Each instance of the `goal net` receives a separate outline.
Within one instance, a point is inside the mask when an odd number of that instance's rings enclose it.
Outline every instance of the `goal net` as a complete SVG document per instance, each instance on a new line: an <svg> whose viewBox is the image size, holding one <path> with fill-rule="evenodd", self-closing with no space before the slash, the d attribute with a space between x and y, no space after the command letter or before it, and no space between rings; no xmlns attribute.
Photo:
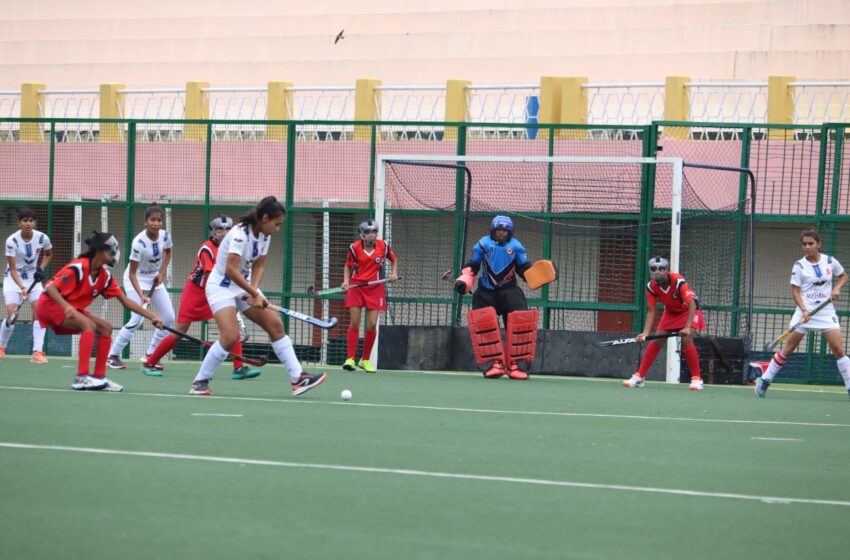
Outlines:
<svg viewBox="0 0 850 560"><path fill-rule="evenodd" d="M376 218L382 225L382 233L399 255L402 281L391 287L387 324L445 326L464 323L471 297L455 298L453 283L475 242L488 234L493 215L504 214L513 218L516 238L526 247L530 260L551 259L560 269L559 281L532 292L520 281L531 306L541 309L541 328L561 330L630 333L641 331L646 312L645 286L648 280L648 259L657 253L669 258L672 271L682 273L699 296L709 335L744 338L748 344L751 321L752 236L751 189L743 170L705 166L693 167L678 158L641 158L430 156L385 156L379 160L376 195ZM668 344L667 381L679 381L680 363L675 344Z"/></svg>

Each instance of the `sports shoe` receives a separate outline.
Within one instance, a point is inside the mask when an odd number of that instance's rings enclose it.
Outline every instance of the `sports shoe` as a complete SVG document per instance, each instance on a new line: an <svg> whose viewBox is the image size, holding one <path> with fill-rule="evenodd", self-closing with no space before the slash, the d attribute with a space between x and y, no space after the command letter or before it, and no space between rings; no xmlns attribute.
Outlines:
<svg viewBox="0 0 850 560"><path fill-rule="evenodd" d="M191 395L211 396L211 391L209 387L209 380L203 380L199 381L193 381L189 393Z"/></svg>
<svg viewBox="0 0 850 560"><path fill-rule="evenodd" d="M760 398L764 398L769 387L771 382L767 380L760 376L756 381L755 388L755 394Z"/></svg>
<svg viewBox="0 0 850 560"><path fill-rule="evenodd" d="M153 377L161 377L163 376L162 372L158 370L155 366L151 366L144 363L140 365L139 370L142 374Z"/></svg>
<svg viewBox="0 0 850 560"><path fill-rule="evenodd" d="M158 362L151 366L149 367L153 367L159 371L163 371L165 367ZM143 363L145 363L149 360L150 356L151 355L146 353L144 358Z"/></svg>
<svg viewBox="0 0 850 560"><path fill-rule="evenodd" d="M106 381L106 385L103 389L103 391L108 392L121 392L124 390L123 386L116 383L112 381L105 377L101 378L94 378L99 380Z"/></svg>
<svg viewBox="0 0 850 560"><path fill-rule="evenodd" d="M292 383L293 396L298 396L310 390L311 389L320 385L327 379L327 374L323 372L323 373L312 375L302 372L302 373L298 380Z"/></svg>
<svg viewBox="0 0 850 560"><path fill-rule="evenodd" d="M37 351L32 354L31 359L31 363L42 365L48 363L48 360L42 351Z"/></svg>
<svg viewBox="0 0 850 560"><path fill-rule="evenodd" d="M372 365L370 360L363 358L358 361L357 367L362 369L368 373L374 373L378 370Z"/></svg>
<svg viewBox="0 0 850 560"><path fill-rule="evenodd" d="M508 373L508 377L515 380L525 380L529 378L528 372L523 371L515 362L511 364Z"/></svg>
<svg viewBox="0 0 850 560"><path fill-rule="evenodd" d="M627 380L623 380L623 386L629 388L643 388L645 384L645 379L636 373Z"/></svg>
<svg viewBox="0 0 850 560"><path fill-rule="evenodd" d="M692 378L688 389L692 391L699 391L704 389L704 381L700 378Z"/></svg>
<svg viewBox="0 0 850 560"><path fill-rule="evenodd" d="M5 356L5 347L0 347L0 360L2 360Z"/></svg>
<svg viewBox="0 0 850 560"><path fill-rule="evenodd" d="M120 358L120 357L116 355L108 356L107 363L108 367L112 369L125 369L126 365Z"/></svg>
<svg viewBox="0 0 850 560"><path fill-rule="evenodd" d="M352 358L347 358L344 362L342 366L343 369L349 371L355 371L356 369L356 364L354 359Z"/></svg>
<svg viewBox="0 0 850 560"><path fill-rule="evenodd" d="M71 386L72 390L83 391L96 391L106 389L107 384L104 378L95 378L89 375L79 375L74 378L74 381Z"/></svg>
<svg viewBox="0 0 850 560"><path fill-rule="evenodd" d="M490 368L484 372L484 377L490 379L495 379L501 377L507 373L501 361L497 360L491 364Z"/></svg>
<svg viewBox="0 0 850 560"><path fill-rule="evenodd" d="M261 371L257 369L253 369L244 365L234 370L232 375L232 379L240 380L243 379L249 379L257 377L261 375Z"/></svg>

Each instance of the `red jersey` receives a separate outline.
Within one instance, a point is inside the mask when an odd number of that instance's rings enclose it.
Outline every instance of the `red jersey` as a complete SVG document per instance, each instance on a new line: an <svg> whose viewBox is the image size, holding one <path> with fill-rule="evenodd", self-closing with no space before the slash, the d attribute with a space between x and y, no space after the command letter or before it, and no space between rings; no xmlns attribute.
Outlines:
<svg viewBox="0 0 850 560"><path fill-rule="evenodd" d="M349 250L346 260L346 266L353 270L351 281L354 283L363 283L383 278L383 265L386 259L392 262L396 261L396 256L392 249L385 241L379 239L375 241L375 245L371 252L365 250L363 241L357 241L349 246Z"/></svg>
<svg viewBox="0 0 850 560"><path fill-rule="evenodd" d="M660 301L671 313L679 313L687 310L690 301L695 300L698 302L695 292L688 286L684 278L680 274L669 272L670 284L665 291L655 282L651 279L646 286L648 307L652 308Z"/></svg>
<svg viewBox="0 0 850 560"><path fill-rule="evenodd" d="M204 288L209 274L213 270L218 252L218 246L210 238L202 244L199 249L196 258L195 264L193 269L189 276L190 280L199 287Z"/></svg>
<svg viewBox="0 0 850 560"><path fill-rule="evenodd" d="M52 282L67 302L76 309L86 309L100 294L106 299L122 295L122 291L109 269L104 264L95 280L91 276L91 261L87 258L78 258L65 265L53 278Z"/></svg>

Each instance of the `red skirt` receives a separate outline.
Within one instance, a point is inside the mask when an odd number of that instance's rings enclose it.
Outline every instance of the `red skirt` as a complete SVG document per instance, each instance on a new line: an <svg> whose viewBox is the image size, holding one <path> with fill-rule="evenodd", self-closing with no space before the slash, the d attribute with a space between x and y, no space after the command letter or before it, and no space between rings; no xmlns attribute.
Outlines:
<svg viewBox="0 0 850 560"><path fill-rule="evenodd" d="M65 319L65 312L63 308L56 303L48 295L44 294L39 298L36 310L36 315L42 327L52 329L57 335L68 335L79 334L81 331L77 329L71 329L59 326ZM90 313L85 309L81 309L77 308L76 310L87 317Z"/></svg>
<svg viewBox="0 0 850 560"><path fill-rule="evenodd" d="M346 291L344 307L349 308L353 307L358 308L365 308L372 310L386 311L387 307L386 297L385 284L377 284L372 286L368 286L361 288L350 289Z"/></svg>
<svg viewBox="0 0 850 560"><path fill-rule="evenodd" d="M677 313L672 312L665 308L656 330L674 331L678 331L684 328L686 324L688 313L687 309ZM697 330L704 330L706 326L701 310L697 309L691 327Z"/></svg>
<svg viewBox="0 0 850 560"><path fill-rule="evenodd" d="M211 320L214 316L207 300L205 290L189 280L184 285L177 317L177 323L190 323L207 320Z"/></svg>

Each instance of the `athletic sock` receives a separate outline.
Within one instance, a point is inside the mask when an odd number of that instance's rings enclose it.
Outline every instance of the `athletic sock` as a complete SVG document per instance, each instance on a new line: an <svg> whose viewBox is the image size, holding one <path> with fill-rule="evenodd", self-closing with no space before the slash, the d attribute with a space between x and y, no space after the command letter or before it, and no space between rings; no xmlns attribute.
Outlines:
<svg viewBox="0 0 850 560"><path fill-rule="evenodd" d="M645 377L650 368L660 352L661 346L652 341L646 349L637 373L641 377Z"/></svg>
<svg viewBox="0 0 850 560"><path fill-rule="evenodd" d="M699 356L695 346L692 342L682 349L685 356L689 371L691 375L691 379L697 378L701 378L700 366L699 361Z"/></svg>
<svg viewBox="0 0 850 560"><path fill-rule="evenodd" d="M373 346L377 336L377 330L366 330L364 337L364 342L362 358L366 359L370 359L371 354Z"/></svg>
<svg viewBox="0 0 850 560"><path fill-rule="evenodd" d="M850 391L850 357L845 355L841 358L837 360L838 369L844 381L845 387Z"/></svg>
<svg viewBox="0 0 850 560"><path fill-rule="evenodd" d="M216 341L209 349L206 356L201 365L199 372L194 380L198 381L210 380L213 376L217 367L225 360L229 352L221 346L220 341Z"/></svg>
<svg viewBox="0 0 850 560"><path fill-rule="evenodd" d="M78 364L78 375L82 376L89 375L90 371L90 362L95 340L95 332L86 330L80 334Z"/></svg>
<svg viewBox="0 0 850 560"><path fill-rule="evenodd" d="M38 320L34 320L32 325L33 331L33 352L42 352L46 333L46 329L42 326Z"/></svg>
<svg viewBox="0 0 850 560"><path fill-rule="evenodd" d="M120 356L126 346L133 337L134 331L130 330L125 327L122 327L113 341L109 353L110 356Z"/></svg>
<svg viewBox="0 0 850 560"><path fill-rule="evenodd" d="M175 347L178 341L177 337L171 336L167 336L160 342L149 356L145 362L145 365L152 366L156 365L159 361Z"/></svg>
<svg viewBox="0 0 850 560"><path fill-rule="evenodd" d="M0 323L0 347L7 348L9 340L11 338L15 325L7 326L6 324L6 320L2 320Z"/></svg>
<svg viewBox="0 0 850 560"><path fill-rule="evenodd" d="M766 370L761 377L770 382L774 379L781 369L788 361L788 357L784 355L780 350L774 354Z"/></svg>
<svg viewBox="0 0 850 560"><path fill-rule="evenodd" d="M359 329L354 329L349 327L347 331L347 351L346 358L353 358L356 356L357 348L359 340Z"/></svg>
<svg viewBox="0 0 850 560"><path fill-rule="evenodd" d="M97 347L94 371L94 376L101 378L106 376L107 361L111 344L111 337L102 335L97 337Z"/></svg>
<svg viewBox="0 0 850 560"><path fill-rule="evenodd" d="M272 342L272 348L281 363L284 364L292 381L297 381L303 371L295 353L292 342L289 336L285 335L284 337Z"/></svg>
<svg viewBox="0 0 850 560"><path fill-rule="evenodd" d="M242 341L237 341L231 350L231 353L238 355L242 355L243 351ZM233 358L233 365L234 371L244 366L244 364L240 359Z"/></svg>

